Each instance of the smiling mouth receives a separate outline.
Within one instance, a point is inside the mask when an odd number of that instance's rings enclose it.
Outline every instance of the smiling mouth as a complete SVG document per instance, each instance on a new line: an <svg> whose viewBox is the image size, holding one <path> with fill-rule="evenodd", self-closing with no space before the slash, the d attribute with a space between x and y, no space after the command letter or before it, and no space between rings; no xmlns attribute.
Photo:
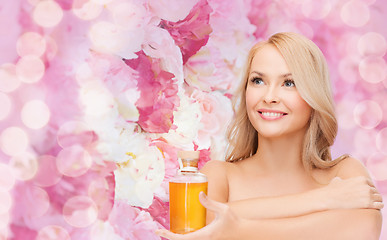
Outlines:
<svg viewBox="0 0 387 240"><path fill-rule="evenodd" d="M277 118L288 114L285 113L275 112L266 112L258 111L262 116L270 118Z"/></svg>

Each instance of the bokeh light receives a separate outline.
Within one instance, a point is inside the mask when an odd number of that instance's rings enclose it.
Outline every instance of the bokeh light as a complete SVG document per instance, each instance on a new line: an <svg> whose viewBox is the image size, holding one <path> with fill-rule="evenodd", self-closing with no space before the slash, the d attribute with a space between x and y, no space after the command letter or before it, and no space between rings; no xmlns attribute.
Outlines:
<svg viewBox="0 0 387 240"><path fill-rule="evenodd" d="M29 193L28 197L31 204L31 207L26 208L26 215L31 217L35 217L35 218L43 216L48 210L50 205L50 200L48 195L46 191L43 189L39 187L35 186L30 186Z"/></svg>
<svg viewBox="0 0 387 240"><path fill-rule="evenodd" d="M27 133L25 131L18 127L10 127L8 128L7 128L1 133L0 138L0 147L2 151L6 154L10 156L14 156L26 150L29 144L29 141Z"/></svg>
<svg viewBox="0 0 387 240"><path fill-rule="evenodd" d="M378 83L383 81L387 76L387 65L385 61L382 57L367 57L360 62L359 67L359 72L362 78L366 81L370 83Z"/></svg>
<svg viewBox="0 0 387 240"><path fill-rule="evenodd" d="M92 2L96 4L103 5L107 4L113 1L114 0L89 0Z"/></svg>
<svg viewBox="0 0 387 240"><path fill-rule="evenodd" d="M29 83L34 83L39 81L43 76L45 72L45 66L42 60L38 57L31 55L30 55L20 58L16 65L16 73L19 78L22 82Z"/></svg>
<svg viewBox="0 0 387 240"><path fill-rule="evenodd" d="M8 212L12 206L12 198L11 194L7 191L0 191L0 214L4 214Z"/></svg>
<svg viewBox="0 0 387 240"><path fill-rule="evenodd" d="M63 148L69 147L75 145L86 146L90 144L93 140L94 135L93 133L85 123L78 121L69 121L60 126L60 127L57 133L57 140L59 145Z"/></svg>
<svg viewBox="0 0 387 240"><path fill-rule="evenodd" d="M63 210L63 214L64 218L68 224L75 227L82 228L87 227L94 223L98 215L98 211L97 207L91 198L84 196L76 196L69 199L64 205Z"/></svg>
<svg viewBox="0 0 387 240"><path fill-rule="evenodd" d="M17 41L16 45L16 49L19 56L24 57L22 56L33 55L39 58L45 52L46 48L46 42L44 38L38 33L34 32L27 32L22 35L21 35Z"/></svg>
<svg viewBox="0 0 387 240"><path fill-rule="evenodd" d="M113 53L118 51L123 48L124 48L125 44L124 42L126 38L123 31L122 27L109 22L101 21L94 24L90 29L89 33L89 37L94 46L96 50L106 53Z"/></svg>
<svg viewBox="0 0 387 240"><path fill-rule="evenodd" d="M359 27L363 26L369 21L370 17L369 7L362 1L360 0L350 0L343 5L341 9L341 13L340 15L343 22L349 26L354 27Z"/></svg>
<svg viewBox="0 0 387 240"><path fill-rule="evenodd" d="M50 225L48 226L43 227L45 228L40 229L35 239L36 240L70 240L71 238L67 230L60 226L56 225Z"/></svg>
<svg viewBox="0 0 387 240"><path fill-rule="evenodd" d="M88 171L92 164L92 160L90 155L83 147L78 145L75 145L70 147L62 149L58 155L57 154L56 162L58 170L64 175L71 177L76 177L80 176Z"/></svg>
<svg viewBox="0 0 387 240"><path fill-rule="evenodd" d="M387 155L387 128L383 128L377 133L376 140L376 147L377 145L378 150Z"/></svg>
<svg viewBox="0 0 387 240"><path fill-rule="evenodd" d="M25 153L20 153L13 157L11 159L9 164L12 168L16 178L20 180L24 181L32 179L35 175L37 173L38 167L37 157L33 154L28 152L23 152Z"/></svg>
<svg viewBox="0 0 387 240"><path fill-rule="evenodd" d="M354 131L355 133L353 136L354 146L352 154L357 157L361 159L366 159L377 151L376 144L376 131L367 129L361 129L361 128ZM351 143L346 143L349 144Z"/></svg>
<svg viewBox="0 0 387 240"><path fill-rule="evenodd" d="M29 3L30 4L33 6L35 6L42 0L27 0Z"/></svg>
<svg viewBox="0 0 387 240"><path fill-rule="evenodd" d="M85 20L91 20L97 18L101 13L104 7L100 4L96 4L95 2L88 0L74 0L73 2L72 9L73 13L79 18Z"/></svg>
<svg viewBox="0 0 387 240"><path fill-rule="evenodd" d="M363 56L376 56L383 57L385 54L387 50L387 46L386 39L380 33L374 32L369 32L360 37L360 38L358 42L358 52Z"/></svg>
<svg viewBox="0 0 387 240"><path fill-rule="evenodd" d="M40 100L32 100L26 103L25 103L22 109L21 113L21 117L22 121L28 128L35 129L39 129L47 125L48 122L50 118L50 111L46 103Z"/></svg>
<svg viewBox="0 0 387 240"><path fill-rule="evenodd" d="M0 215L0 239L9 239L7 238L9 234L8 232L8 229L10 217L10 213L8 211L7 213L1 214Z"/></svg>
<svg viewBox="0 0 387 240"><path fill-rule="evenodd" d="M10 98L9 98L7 94L0 92L0 121L8 117L9 114L11 110L12 106L12 102Z"/></svg>
<svg viewBox="0 0 387 240"><path fill-rule="evenodd" d="M15 176L14 176L12 168L8 165L6 164L0 163L0 191L8 191L12 189L15 183Z"/></svg>
<svg viewBox="0 0 387 240"><path fill-rule="evenodd" d="M88 188L88 196L93 200L96 205L98 209L102 209L108 204L109 200L108 196L109 194L109 187L108 183L105 178L98 178L91 182Z"/></svg>
<svg viewBox="0 0 387 240"><path fill-rule="evenodd" d="M88 63L83 63L78 66L77 67L75 77L76 80L79 85L82 86L89 84L95 80L96 78Z"/></svg>
<svg viewBox="0 0 387 240"><path fill-rule="evenodd" d="M0 91L5 92L11 92L15 90L19 87L21 83L16 73L16 68L15 64L7 63L0 66Z"/></svg>
<svg viewBox="0 0 387 240"><path fill-rule="evenodd" d="M112 101L111 94L103 88L97 83L90 83L86 85L85 85L83 89L80 94L80 99L84 106L84 112L89 115L99 117L97 116L102 116L110 111L114 105L114 101Z"/></svg>
<svg viewBox="0 0 387 240"><path fill-rule="evenodd" d="M52 0L43 0L38 3L35 7L33 14L33 18L36 23L42 27L46 27L46 28L55 26L62 20L63 16L63 11L59 4Z"/></svg>
<svg viewBox="0 0 387 240"><path fill-rule="evenodd" d="M357 82L359 78L358 69L358 65L360 61L358 57L353 55L349 55L345 57L339 62L338 69L341 79L342 79L346 82L351 83L355 83Z"/></svg>
<svg viewBox="0 0 387 240"><path fill-rule="evenodd" d="M365 129L371 129L377 126L381 121L382 120L383 114L382 110L380 106L377 102L370 100L366 100L357 104L354 110L354 119L357 125Z"/></svg>
<svg viewBox="0 0 387 240"><path fill-rule="evenodd" d="M119 25L128 29L132 29L140 27L144 23L142 19L146 14L146 10L143 6L129 2L116 2L113 4L109 5L109 10L111 11L114 21L115 24Z"/></svg>
<svg viewBox="0 0 387 240"><path fill-rule="evenodd" d="M330 0L322 1L321 0L320 4L315 4L315 1L311 0L306 0L302 2L301 10L305 17L316 20L322 19L326 17L330 12L332 8L332 4Z"/></svg>
<svg viewBox="0 0 387 240"><path fill-rule="evenodd" d="M369 171L370 171L373 178L378 181L382 181L387 180L387 155L386 155L379 153L374 153L367 159L366 164L367 167Z"/></svg>
<svg viewBox="0 0 387 240"><path fill-rule="evenodd" d="M46 49L46 53L45 55L48 61L52 60L57 54L58 50L58 47L56 42L53 38L48 35L45 36L45 37L47 45Z"/></svg>
<svg viewBox="0 0 387 240"><path fill-rule="evenodd" d="M37 172L35 176L34 177L34 183L38 186L42 187L46 187L54 185L59 182L62 176L62 175L58 170L56 164L56 158L53 156L47 155L43 155L38 158L38 164L39 164Z"/></svg>
<svg viewBox="0 0 387 240"><path fill-rule="evenodd" d="M338 102L336 106L336 111L339 113L341 113L337 116L340 128L345 129L351 129L355 127L357 125L356 124L353 117L353 113L352 108L353 110L356 104L354 101L347 100L343 100L343 101Z"/></svg>

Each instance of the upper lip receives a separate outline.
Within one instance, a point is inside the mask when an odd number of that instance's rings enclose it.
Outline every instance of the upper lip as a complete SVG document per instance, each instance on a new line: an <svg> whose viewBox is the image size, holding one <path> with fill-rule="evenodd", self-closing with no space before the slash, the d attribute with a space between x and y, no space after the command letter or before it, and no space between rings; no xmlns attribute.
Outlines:
<svg viewBox="0 0 387 240"><path fill-rule="evenodd" d="M265 112L278 113L286 115L287 113L282 111L271 109L258 109L258 112L263 113L261 112Z"/></svg>

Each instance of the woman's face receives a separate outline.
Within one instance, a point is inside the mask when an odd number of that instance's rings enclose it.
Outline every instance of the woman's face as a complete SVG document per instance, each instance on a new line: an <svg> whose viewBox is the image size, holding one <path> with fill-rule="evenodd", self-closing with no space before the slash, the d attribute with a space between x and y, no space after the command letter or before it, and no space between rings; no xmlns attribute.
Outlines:
<svg viewBox="0 0 387 240"><path fill-rule="evenodd" d="M310 118L312 109L300 96L294 83L292 75L284 59L275 46L268 44L261 48L254 57L252 62L247 85L246 94L246 101L247 113L250 121L260 136L271 138L279 137L294 134L304 134L307 128L307 125Z"/></svg>

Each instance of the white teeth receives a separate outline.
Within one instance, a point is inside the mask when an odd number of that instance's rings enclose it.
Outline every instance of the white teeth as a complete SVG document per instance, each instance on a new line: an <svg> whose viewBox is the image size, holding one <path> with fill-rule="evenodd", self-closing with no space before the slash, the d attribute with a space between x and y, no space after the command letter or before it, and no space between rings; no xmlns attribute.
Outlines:
<svg viewBox="0 0 387 240"><path fill-rule="evenodd" d="M282 113L268 112L262 112L262 115L268 117L279 117L283 115Z"/></svg>

